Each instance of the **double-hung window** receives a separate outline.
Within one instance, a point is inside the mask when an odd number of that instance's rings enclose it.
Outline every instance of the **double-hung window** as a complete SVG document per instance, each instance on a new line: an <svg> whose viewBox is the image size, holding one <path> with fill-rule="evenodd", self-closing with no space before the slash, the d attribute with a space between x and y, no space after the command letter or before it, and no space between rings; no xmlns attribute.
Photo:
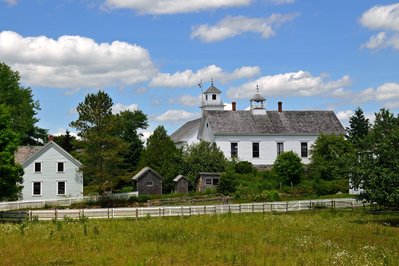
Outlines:
<svg viewBox="0 0 399 266"><path fill-rule="evenodd" d="M32 195L35 196L41 196L42 194L42 182L33 182L32 185Z"/></svg>
<svg viewBox="0 0 399 266"><path fill-rule="evenodd" d="M34 165L34 172L37 173L41 173L42 171L42 163L40 162L35 162Z"/></svg>
<svg viewBox="0 0 399 266"><path fill-rule="evenodd" d="M238 156L238 143L236 142L232 142L231 145L231 158L239 157Z"/></svg>
<svg viewBox="0 0 399 266"><path fill-rule="evenodd" d="M259 143L257 142L253 142L252 145L252 154L253 158L259 158Z"/></svg>
<svg viewBox="0 0 399 266"><path fill-rule="evenodd" d="M57 184L57 195L65 195L66 193L66 182L64 181L58 181Z"/></svg>
<svg viewBox="0 0 399 266"><path fill-rule="evenodd" d="M60 172L61 173L65 171L65 162L57 162L57 172Z"/></svg>
<svg viewBox="0 0 399 266"><path fill-rule="evenodd" d="M277 142L277 155L279 155L284 152L284 143L282 142Z"/></svg>
<svg viewBox="0 0 399 266"><path fill-rule="evenodd" d="M303 158L307 158L308 156L308 143L306 142L301 142L301 157Z"/></svg>

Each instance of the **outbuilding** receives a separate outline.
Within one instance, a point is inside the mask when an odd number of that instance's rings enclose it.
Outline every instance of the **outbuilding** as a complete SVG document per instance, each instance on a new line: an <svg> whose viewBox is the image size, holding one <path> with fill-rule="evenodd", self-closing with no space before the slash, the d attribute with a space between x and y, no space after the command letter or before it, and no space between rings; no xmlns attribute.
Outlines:
<svg viewBox="0 0 399 266"><path fill-rule="evenodd" d="M137 190L139 194L162 194L162 181L163 179L161 175L151 168L149 167L145 167L141 170L132 178L136 183Z"/></svg>
<svg viewBox="0 0 399 266"><path fill-rule="evenodd" d="M189 183L188 179L185 176L181 175L177 175L173 180L175 183L175 192L178 193L188 193Z"/></svg>

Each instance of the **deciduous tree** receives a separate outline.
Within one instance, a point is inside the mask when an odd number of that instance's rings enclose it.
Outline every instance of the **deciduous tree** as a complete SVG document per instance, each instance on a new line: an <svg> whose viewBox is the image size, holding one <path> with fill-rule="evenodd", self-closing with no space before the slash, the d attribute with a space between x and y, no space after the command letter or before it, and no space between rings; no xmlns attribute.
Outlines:
<svg viewBox="0 0 399 266"><path fill-rule="evenodd" d="M12 119L7 107L3 104L0 104L0 201L5 200L16 200L20 195L22 187L21 185L23 180L22 178L23 174L23 170L21 166L16 164L15 161L14 154L18 147L19 140L18 139L18 134L15 133L12 128Z"/></svg>
<svg viewBox="0 0 399 266"><path fill-rule="evenodd" d="M19 136L21 144L25 145L30 144L37 144L37 140L40 139L45 142L47 138L47 131L36 126L38 120L36 117L37 113L40 109L39 102L33 100L32 92L30 88L21 86L19 73L17 71L13 71L9 66L3 63L0 63L0 104L4 104L8 107L11 118L11 124L12 128Z"/></svg>
<svg viewBox="0 0 399 266"><path fill-rule="evenodd" d="M287 151L289 152L284 152L279 155L273 165L272 171L277 175L278 181L284 184L289 185L295 185L299 183L304 173L304 168L300 158L297 154L292 151Z"/></svg>

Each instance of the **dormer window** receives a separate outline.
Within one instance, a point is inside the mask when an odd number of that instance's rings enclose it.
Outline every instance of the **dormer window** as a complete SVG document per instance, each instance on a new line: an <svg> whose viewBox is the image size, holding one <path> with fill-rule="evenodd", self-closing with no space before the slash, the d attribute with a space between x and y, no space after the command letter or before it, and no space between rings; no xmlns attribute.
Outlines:
<svg viewBox="0 0 399 266"><path fill-rule="evenodd" d="M205 99L208 100L208 95L205 95Z"/></svg>
<svg viewBox="0 0 399 266"><path fill-rule="evenodd" d="M216 94L212 94L212 100L216 100Z"/></svg>

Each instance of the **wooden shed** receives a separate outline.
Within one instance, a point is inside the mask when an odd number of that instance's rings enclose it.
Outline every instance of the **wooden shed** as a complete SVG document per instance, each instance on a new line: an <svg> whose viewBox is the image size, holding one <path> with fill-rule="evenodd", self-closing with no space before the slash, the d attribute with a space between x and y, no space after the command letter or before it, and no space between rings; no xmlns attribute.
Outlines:
<svg viewBox="0 0 399 266"><path fill-rule="evenodd" d="M132 179L132 180L136 181L137 189L139 195L142 194L162 194L162 176L159 174L154 170L149 167L145 167L135 175Z"/></svg>
<svg viewBox="0 0 399 266"><path fill-rule="evenodd" d="M220 173L208 172L200 172L197 179L196 184L196 188L197 192L203 192L207 190L208 189L216 189L219 183L220 179Z"/></svg>
<svg viewBox="0 0 399 266"><path fill-rule="evenodd" d="M182 175L177 175L173 180L175 183L175 192L178 193L188 193L189 182L186 177L185 177Z"/></svg>

